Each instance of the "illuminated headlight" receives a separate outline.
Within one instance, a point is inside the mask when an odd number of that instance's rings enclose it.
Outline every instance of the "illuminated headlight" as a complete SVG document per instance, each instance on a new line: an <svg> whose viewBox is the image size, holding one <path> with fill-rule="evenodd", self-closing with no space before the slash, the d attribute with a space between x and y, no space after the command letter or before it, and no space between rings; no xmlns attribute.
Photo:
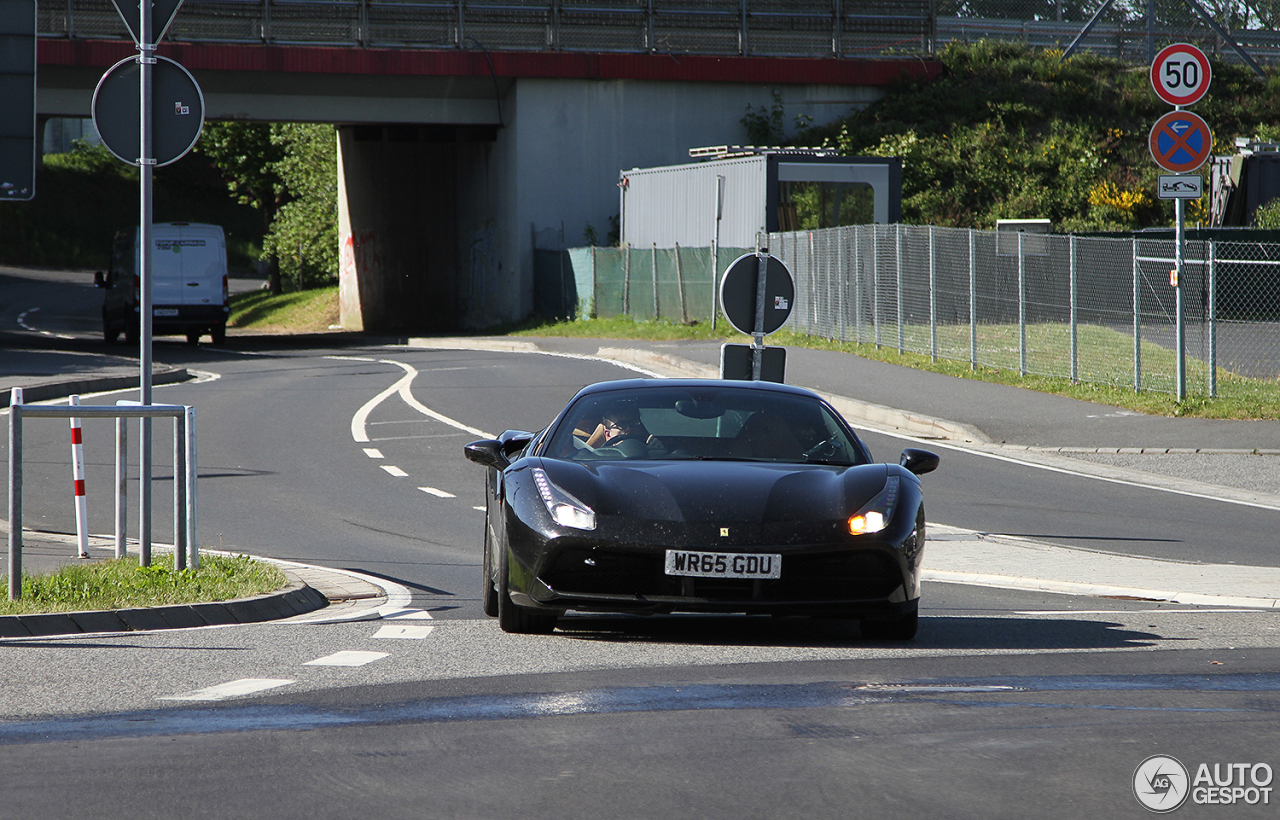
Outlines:
<svg viewBox="0 0 1280 820"><path fill-rule="evenodd" d="M891 519L898 499L900 484L900 477L892 476L887 479L884 490L848 519L849 532L855 535L875 533L883 530Z"/></svg>
<svg viewBox="0 0 1280 820"><path fill-rule="evenodd" d="M554 521L562 526L583 530L594 530L596 526L596 517L594 512L580 501L553 483L541 468L534 468L532 472L540 495L549 513Z"/></svg>

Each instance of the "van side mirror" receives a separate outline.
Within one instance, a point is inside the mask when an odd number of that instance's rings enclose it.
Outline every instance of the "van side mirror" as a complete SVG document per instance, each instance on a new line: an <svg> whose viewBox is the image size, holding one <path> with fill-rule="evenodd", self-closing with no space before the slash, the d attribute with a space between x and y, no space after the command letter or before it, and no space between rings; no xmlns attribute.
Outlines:
<svg viewBox="0 0 1280 820"><path fill-rule="evenodd" d="M106 281L104 272L99 270L94 272L94 284L95 288L106 288Z"/></svg>

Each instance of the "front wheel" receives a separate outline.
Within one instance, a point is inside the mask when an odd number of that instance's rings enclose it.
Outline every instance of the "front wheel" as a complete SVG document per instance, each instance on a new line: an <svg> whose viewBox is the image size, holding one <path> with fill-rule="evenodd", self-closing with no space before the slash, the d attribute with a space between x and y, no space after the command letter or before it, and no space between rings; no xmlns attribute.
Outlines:
<svg viewBox="0 0 1280 820"><path fill-rule="evenodd" d="M517 605L510 599L509 584L509 558L506 548L502 547L499 562L497 599L499 627L505 632L516 634L550 634L554 629L559 616L553 612L545 612Z"/></svg>
<svg viewBox="0 0 1280 820"><path fill-rule="evenodd" d="M499 595L495 584L492 566L492 544L487 513L486 515L484 537L483 576L482 603L484 613L491 618L499 615Z"/></svg>

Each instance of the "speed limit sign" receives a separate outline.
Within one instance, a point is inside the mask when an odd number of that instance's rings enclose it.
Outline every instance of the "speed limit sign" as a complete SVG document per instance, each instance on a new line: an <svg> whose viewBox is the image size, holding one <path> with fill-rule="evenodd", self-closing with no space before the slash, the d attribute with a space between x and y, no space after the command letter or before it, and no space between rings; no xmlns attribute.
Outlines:
<svg viewBox="0 0 1280 820"><path fill-rule="evenodd" d="M1166 47L1157 54L1150 68L1150 79L1156 94L1167 103L1177 106L1191 105L1201 99L1207 91L1211 80L1211 70L1209 62L1203 52L1195 46L1187 43L1178 43Z"/></svg>

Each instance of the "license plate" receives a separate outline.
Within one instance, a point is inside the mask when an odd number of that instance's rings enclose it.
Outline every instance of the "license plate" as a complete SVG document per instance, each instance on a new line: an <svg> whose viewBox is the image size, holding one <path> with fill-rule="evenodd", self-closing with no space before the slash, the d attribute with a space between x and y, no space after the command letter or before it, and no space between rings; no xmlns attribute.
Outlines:
<svg viewBox="0 0 1280 820"><path fill-rule="evenodd" d="M153 310L153 315L163 317L174 317L178 316L178 309L174 308L157 308Z"/></svg>
<svg viewBox="0 0 1280 820"><path fill-rule="evenodd" d="M782 555L778 554L752 554L667 550L665 558L665 574L675 576L745 579L780 579Z"/></svg>

